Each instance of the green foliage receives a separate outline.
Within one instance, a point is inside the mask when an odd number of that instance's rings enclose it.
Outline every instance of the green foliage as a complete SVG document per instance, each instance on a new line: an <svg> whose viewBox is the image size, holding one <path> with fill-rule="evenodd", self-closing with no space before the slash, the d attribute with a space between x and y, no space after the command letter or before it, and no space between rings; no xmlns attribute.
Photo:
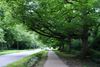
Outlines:
<svg viewBox="0 0 100 67"><path fill-rule="evenodd" d="M34 48L38 47L36 40L37 35L33 32L29 30L27 26L21 23L23 21L21 21L16 18L15 18L13 14L17 14L16 13L11 11L14 11L13 6L14 8L18 8L18 6L16 5L23 3L21 2L25 2L23 0L17 1L18 0L12 1L14 0L8 1L9 0L5 1L7 0L1 0L0 3L0 43L1 47L0 48L3 49L23 49L30 48Z"/></svg>
<svg viewBox="0 0 100 67"><path fill-rule="evenodd" d="M72 49L72 46L75 49L81 50L82 56L86 56L86 55L88 52L89 47L90 47L93 40L95 41L97 39L94 37L97 37L99 33L100 21L100 9L99 0L74 0L69 1L59 0L19 0L1 0L0 3L0 29L2 29L2 31L0 33L0 41L7 44L7 48L9 44L10 46L8 47L23 47L20 49L25 48L21 45L25 45L25 47L30 47L35 46L37 47L41 42L45 44L49 44L49 46L52 46L57 48L59 47L62 49L60 50L65 50L67 46L69 48L67 49ZM76 40L76 38L79 42L72 40ZM33 31L35 32L37 33L33 33ZM38 37L38 41L37 39ZM38 35L39 34L41 35ZM39 40L40 39L42 40Z"/></svg>
<svg viewBox="0 0 100 67"><path fill-rule="evenodd" d="M92 43L91 47L96 50L100 51L100 44L99 46L100 40L100 36L97 36L93 42Z"/></svg>
<svg viewBox="0 0 100 67"><path fill-rule="evenodd" d="M26 51L24 50L0 50L0 55L3 55L12 53L16 53Z"/></svg>
<svg viewBox="0 0 100 67"><path fill-rule="evenodd" d="M80 42L79 40L73 40L72 43L72 49L77 50L81 50L82 45L81 47Z"/></svg>
<svg viewBox="0 0 100 67"><path fill-rule="evenodd" d="M4 31L1 27L0 32L0 41L1 43L5 42L4 37Z"/></svg>

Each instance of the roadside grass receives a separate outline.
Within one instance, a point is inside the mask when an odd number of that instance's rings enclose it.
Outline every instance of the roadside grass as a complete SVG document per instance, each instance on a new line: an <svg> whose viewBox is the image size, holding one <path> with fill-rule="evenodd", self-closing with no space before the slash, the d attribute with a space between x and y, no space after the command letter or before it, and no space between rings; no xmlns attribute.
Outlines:
<svg viewBox="0 0 100 67"><path fill-rule="evenodd" d="M3 55L13 53L17 53L26 51L30 50L34 50L32 49L27 49L23 50L0 50L0 55Z"/></svg>
<svg viewBox="0 0 100 67"><path fill-rule="evenodd" d="M75 55L71 54L68 54L64 52L56 51L54 52L62 59L64 63L68 65L70 67L100 67L100 64L98 64L94 62L89 59L85 59L83 60L79 59L79 57Z"/></svg>
<svg viewBox="0 0 100 67"><path fill-rule="evenodd" d="M32 67L44 67L45 61L46 63L48 51L45 51L45 52L42 56L40 60L41 61L37 61L39 62L34 66Z"/></svg>
<svg viewBox="0 0 100 67"><path fill-rule="evenodd" d="M93 61L100 64L100 51L95 50L91 49L91 57L92 61Z"/></svg>
<svg viewBox="0 0 100 67"><path fill-rule="evenodd" d="M0 55L3 55L13 53L20 52L24 50L2 50L1 52L0 50Z"/></svg>
<svg viewBox="0 0 100 67"><path fill-rule="evenodd" d="M13 63L7 65L6 67L32 67L33 66L34 67L38 62L39 61L40 61L42 57L43 57L46 52L47 51L41 51L41 52L33 54L29 56L23 58Z"/></svg>

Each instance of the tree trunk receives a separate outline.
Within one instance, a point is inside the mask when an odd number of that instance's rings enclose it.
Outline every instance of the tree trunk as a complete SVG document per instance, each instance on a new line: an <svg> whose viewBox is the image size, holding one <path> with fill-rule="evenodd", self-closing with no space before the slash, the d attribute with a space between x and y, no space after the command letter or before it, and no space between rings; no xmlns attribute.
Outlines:
<svg viewBox="0 0 100 67"><path fill-rule="evenodd" d="M4 49L4 45L5 44L1 43L2 47L1 48L2 52Z"/></svg>
<svg viewBox="0 0 100 67"><path fill-rule="evenodd" d="M72 47L71 42L71 37L69 37L68 40L68 51L70 54L71 50L71 45Z"/></svg>
<svg viewBox="0 0 100 67"><path fill-rule="evenodd" d="M61 50L64 51L64 43L62 41L62 45Z"/></svg>
<svg viewBox="0 0 100 67"><path fill-rule="evenodd" d="M88 54L88 49L89 51L88 46L88 29L84 28L86 29L84 29L82 34L83 34L81 39L82 41L82 45L81 54L81 58L86 58L86 57Z"/></svg>
<svg viewBox="0 0 100 67"><path fill-rule="evenodd" d="M19 50L19 44L17 40L16 42L17 46L17 50Z"/></svg>
<svg viewBox="0 0 100 67"><path fill-rule="evenodd" d="M59 46L58 50L62 51L62 45L59 45Z"/></svg>
<svg viewBox="0 0 100 67"><path fill-rule="evenodd" d="M88 39L82 39L82 43L81 56L82 58L86 58L86 57L88 54Z"/></svg>
<svg viewBox="0 0 100 67"><path fill-rule="evenodd" d="M59 46L59 50L62 51L64 51L64 40L60 40Z"/></svg>

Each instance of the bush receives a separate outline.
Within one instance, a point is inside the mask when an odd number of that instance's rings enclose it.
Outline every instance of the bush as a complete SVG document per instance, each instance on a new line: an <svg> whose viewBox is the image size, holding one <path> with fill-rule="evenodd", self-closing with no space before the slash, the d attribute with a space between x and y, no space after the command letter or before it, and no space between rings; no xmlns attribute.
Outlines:
<svg viewBox="0 0 100 67"><path fill-rule="evenodd" d="M92 43L91 48L96 50L100 51L100 44L99 46L100 42L100 36L99 36L97 37L96 37L94 41Z"/></svg>

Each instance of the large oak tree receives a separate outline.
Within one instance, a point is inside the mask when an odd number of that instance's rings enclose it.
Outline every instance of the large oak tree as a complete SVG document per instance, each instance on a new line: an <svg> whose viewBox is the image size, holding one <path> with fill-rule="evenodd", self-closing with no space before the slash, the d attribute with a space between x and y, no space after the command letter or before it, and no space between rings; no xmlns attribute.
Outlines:
<svg viewBox="0 0 100 67"><path fill-rule="evenodd" d="M24 23L28 26L34 31L44 36L45 36L58 39L61 40L65 40L69 42L70 45L71 39L81 39L82 43L82 49L81 53L82 57L86 57L86 54L87 56L89 50L88 45L88 37L91 36L90 32L92 32L94 27L97 25L99 25L99 22L97 21L99 17L99 8L96 7L95 2L96 4L98 0L25 0L27 1L21 0L20 1L14 0L16 1L10 0L6 2L9 3L9 6L12 7L12 12L11 12L13 17L19 20Z"/></svg>

